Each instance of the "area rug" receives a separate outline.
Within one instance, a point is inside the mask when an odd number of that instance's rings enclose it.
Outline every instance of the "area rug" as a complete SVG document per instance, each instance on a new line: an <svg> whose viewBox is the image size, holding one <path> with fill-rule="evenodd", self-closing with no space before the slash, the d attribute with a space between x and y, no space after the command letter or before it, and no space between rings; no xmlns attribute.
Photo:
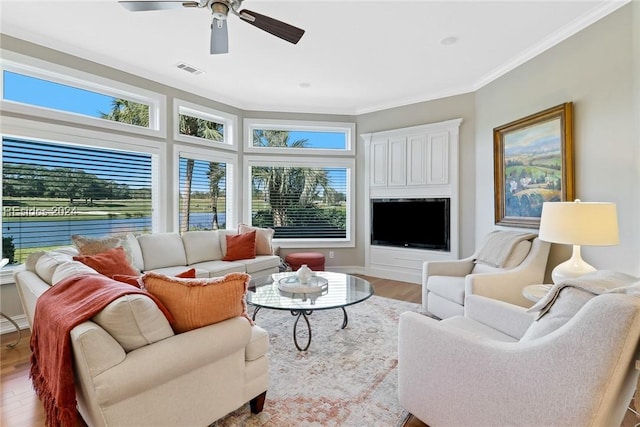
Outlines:
<svg viewBox="0 0 640 427"><path fill-rule="evenodd" d="M309 348L306 352L297 351L292 337L295 318L289 312L264 309L257 314L256 323L268 331L270 338L269 360L270 380L263 412L251 415L248 404L212 424L211 427L247 426L290 427L310 426L397 427L403 425L408 415L400 406L397 397L397 364L398 320L400 314L406 311L420 311L421 305L375 296L361 303L347 307L349 321L346 329L340 329L343 319L342 309L315 311L309 317L312 330L312 340ZM306 329L306 323L301 319L297 330ZM299 342L306 342L303 336Z"/></svg>

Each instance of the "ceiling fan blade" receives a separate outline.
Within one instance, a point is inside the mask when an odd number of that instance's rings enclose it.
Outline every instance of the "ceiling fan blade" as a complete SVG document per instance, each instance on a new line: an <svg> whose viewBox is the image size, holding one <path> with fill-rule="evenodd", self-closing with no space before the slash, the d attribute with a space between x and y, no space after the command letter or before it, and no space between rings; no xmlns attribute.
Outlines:
<svg viewBox="0 0 640 427"><path fill-rule="evenodd" d="M305 30L299 28L275 19L246 9L245 9L238 12L241 19L256 27L291 43L296 44L304 34Z"/></svg>
<svg viewBox="0 0 640 427"><path fill-rule="evenodd" d="M200 3L193 1L180 1L170 0L148 1L132 1L124 0L119 2L122 6L131 11L148 11L159 10L176 9L184 7L197 7Z"/></svg>
<svg viewBox="0 0 640 427"><path fill-rule="evenodd" d="M228 37L227 20L223 20L213 19L211 27L211 35L210 54L217 54L228 53Z"/></svg>

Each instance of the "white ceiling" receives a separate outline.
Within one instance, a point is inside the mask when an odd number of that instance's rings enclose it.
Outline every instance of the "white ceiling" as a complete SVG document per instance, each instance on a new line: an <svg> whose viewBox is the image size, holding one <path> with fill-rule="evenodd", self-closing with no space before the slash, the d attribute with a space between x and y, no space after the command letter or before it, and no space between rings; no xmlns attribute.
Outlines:
<svg viewBox="0 0 640 427"><path fill-rule="evenodd" d="M246 0L241 6L305 29L306 33L297 45L290 44L241 21L235 16L229 16L229 54L209 55L210 15L206 9L182 9L147 12L130 12L113 0L0 0L0 32L75 55L247 110L349 114L359 114L474 91L625 4L628 0L516 1L377 1L355 0L288 1ZM197 77L175 67L181 61L205 71ZM457 43L443 44L443 39L456 37Z"/></svg>

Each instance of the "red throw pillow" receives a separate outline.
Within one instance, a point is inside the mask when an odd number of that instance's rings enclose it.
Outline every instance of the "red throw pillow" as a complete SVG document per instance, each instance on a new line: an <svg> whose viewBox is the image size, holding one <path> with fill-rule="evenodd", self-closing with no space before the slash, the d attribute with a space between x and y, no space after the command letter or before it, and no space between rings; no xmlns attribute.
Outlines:
<svg viewBox="0 0 640 427"><path fill-rule="evenodd" d="M109 277L111 277L117 274L134 276L138 275L138 271L132 267L130 263L128 262L125 250L120 246L95 255L81 255L72 257L74 260L79 261L95 270L99 273Z"/></svg>
<svg viewBox="0 0 640 427"><path fill-rule="evenodd" d="M139 275L135 276L121 274L117 274L110 277L117 281L125 283L139 288L141 287L140 280L142 276ZM196 278L196 271L195 267L190 269L176 275L175 277L182 278Z"/></svg>
<svg viewBox="0 0 640 427"><path fill-rule="evenodd" d="M253 231L241 234L233 235L225 235L226 239L227 249L226 254L223 259L225 261L230 261L255 258L256 254L256 232L254 229Z"/></svg>

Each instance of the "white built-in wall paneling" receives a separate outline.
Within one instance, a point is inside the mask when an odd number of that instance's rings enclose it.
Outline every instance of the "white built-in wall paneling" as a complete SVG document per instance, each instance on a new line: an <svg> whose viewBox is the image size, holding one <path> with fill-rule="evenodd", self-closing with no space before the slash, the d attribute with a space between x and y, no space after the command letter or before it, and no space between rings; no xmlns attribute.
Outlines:
<svg viewBox="0 0 640 427"><path fill-rule="evenodd" d="M423 262L434 260L459 259L459 216L458 161L459 129L462 119L456 119L448 121L360 135L364 142L366 176L369 180L365 185L365 273L375 276L420 283ZM371 225L370 200L376 198L441 198L450 198L450 248L448 252L410 248L391 247L371 245L370 233ZM399 217L396 227L412 227Z"/></svg>

